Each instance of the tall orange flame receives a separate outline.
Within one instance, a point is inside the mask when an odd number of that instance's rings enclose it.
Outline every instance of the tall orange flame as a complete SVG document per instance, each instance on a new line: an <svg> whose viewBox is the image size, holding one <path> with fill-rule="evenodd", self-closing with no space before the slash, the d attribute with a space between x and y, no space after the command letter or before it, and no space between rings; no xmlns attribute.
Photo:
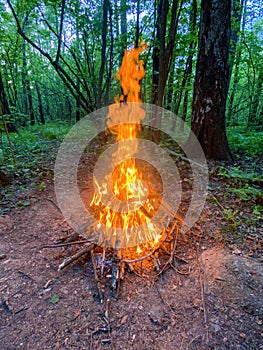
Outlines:
<svg viewBox="0 0 263 350"><path fill-rule="evenodd" d="M139 55L147 48L147 44L143 42L140 47L125 51L121 66L115 77L120 81L122 89L122 94L119 99L116 99L114 104L109 106L109 112L107 118L107 124L111 132L115 135L118 146L117 150L112 159L113 171L109 174L110 178L111 189L108 188L106 184L100 185L94 179L96 190L90 205L100 207L99 224L104 224L109 229L115 227L125 230L132 227L138 227L143 224L147 224L147 229L150 233L154 231L154 226L151 221L151 218L154 213L155 209L151 201L147 199L149 192L149 188L144 180L143 174L136 161L135 156L138 146L137 136L138 132L141 128L141 122L145 116L145 110L140 106L141 100L140 95L141 89L140 82L145 75L145 71L143 65L143 61L139 59ZM102 203L102 195L111 190L117 203L137 203L137 210L115 210ZM125 141L132 140L132 146ZM114 162L115 158L123 161ZM149 234L149 239L155 235ZM156 241L160 236L156 237ZM136 102L134 104L129 102Z"/></svg>

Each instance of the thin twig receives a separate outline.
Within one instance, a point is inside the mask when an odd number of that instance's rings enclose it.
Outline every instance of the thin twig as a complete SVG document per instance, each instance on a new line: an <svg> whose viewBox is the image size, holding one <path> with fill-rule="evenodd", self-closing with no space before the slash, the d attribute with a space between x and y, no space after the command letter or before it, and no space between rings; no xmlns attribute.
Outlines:
<svg viewBox="0 0 263 350"><path fill-rule="evenodd" d="M88 242L91 243L91 241L87 240L83 240L81 241L67 242L65 243L55 244L43 246L41 249L46 248L55 248L68 246L73 245L88 243Z"/></svg>
<svg viewBox="0 0 263 350"><path fill-rule="evenodd" d="M59 207L52 199L46 198L44 199L50 202L57 208L60 213L62 213L61 209Z"/></svg>
<svg viewBox="0 0 263 350"><path fill-rule="evenodd" d="M206 338L207 346L209 343L209 332L207 318L207 314L205 301L204 294L204 282L202 278L202 275L200 263L198 256L198 251L195 253L197 253L196 258L199 269L199 278L201 294L202 303L204 318L205 327L206 331Z"/></svg>

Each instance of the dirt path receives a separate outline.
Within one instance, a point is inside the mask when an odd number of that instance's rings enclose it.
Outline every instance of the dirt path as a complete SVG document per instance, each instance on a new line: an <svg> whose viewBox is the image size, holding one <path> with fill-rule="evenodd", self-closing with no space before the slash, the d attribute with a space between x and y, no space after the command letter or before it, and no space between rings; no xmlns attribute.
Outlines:
<svg viewBox="0 0 263 350"><path fill-rule="evenodd" d="M1 189L1 204L4 210L0 218L0 350L70 349L141 350L186 350L191 349L236 350L243 349L258 350L263 349L263 283L262 252L263 230L259 221L255 221L248 202L238 202L236 197L229 194L229 186L215 176L211 178L208 200L198 223L183 237L178 237L174 269L167 270L155 281L139 277L132 272L126 271L120 295L112 295L104 305L100 304L91 261L82 259L67 269L58 272L57 268L64 258L77 251L77 246L48 249L43 247L58 238L72 233L56 204L53 183L51 159L55 159L57 145L49 148L53 155L42 164L41 178L32 179L28 176L24 184L19 179L9 186ZM225 219L224 208L233 212L238 211L239 218ZM190 189L186 181L185 191Z"/></svg>
<svg viewBox="0 0 263 350"><path fill-rule="evenodd" d="M187 260L187 264L177 261L176 270L171 269L167 271L154 283L127 272L122 287L122 292L117 298L113 296L108 305L100 305L90 260L82 261L65 271L57 272L57 267L64 257L75 251L76 247L45 249L44 245L51 243L57 238L71 232L60 212L51 201L55 201L52 183L50 183L42 194L32 190L21 194L22 200L30 201L30 205L10 211L7 215L1 216L0 227L0 290L1 294L0 323L0 342L2 350L33 349L133 349L137 350L206 349L262 349L262 330L263 303L262 299L263 271L259 258L250 257L236 248L228 249L216 240L211 241L211 234L218 230L218 220L211 220L212 214L208 204L199 223L188 236L178 240L177 255Z"/></svg>

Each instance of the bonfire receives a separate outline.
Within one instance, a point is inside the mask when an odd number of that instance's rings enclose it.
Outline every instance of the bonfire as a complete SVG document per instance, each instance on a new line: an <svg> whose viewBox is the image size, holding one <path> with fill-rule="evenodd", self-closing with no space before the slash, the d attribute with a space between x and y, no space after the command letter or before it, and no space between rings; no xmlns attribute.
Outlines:
<svg viewBox="0 0 263 350"><path fill-rule="evenodd" d="M111 278L111 289L119 289L121 281L124 279L125 271L129 270L141 276L146 276L155 278L173 263L178 230L183 221L170 207L163 199L163 186L161 177L150 163L136 157L140 146L138 137L142 130L142 122L145 117L145 112L141 99L141 81L146 73L139 55L148 47L143 41L140 46L125 51L121 66L115 77L120 81L122 94L109 108L106 122L108 130L115 138L116 146L111 158L109 173L99 178L93 176L93 195L86 207L93 215L95 222L80 236L86 240L77 243L85 242L85 247L74 255L65 259L59 266L59 271L86 253L90 254L97 283L100 300L104 300L105 278ZM91 237L94 232L99 232L100 241L93 241ZM159 213L158 220L153 220L157 212Z"/></svg>

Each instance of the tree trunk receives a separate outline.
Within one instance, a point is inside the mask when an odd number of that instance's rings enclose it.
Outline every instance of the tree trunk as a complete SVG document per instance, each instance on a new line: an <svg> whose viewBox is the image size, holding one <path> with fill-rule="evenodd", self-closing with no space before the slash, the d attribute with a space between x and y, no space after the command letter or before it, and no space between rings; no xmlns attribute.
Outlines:
<svg viewBox="0 0 263 350"><path fill-rule="evenodd" d="M136 22L136 26L135 41L135 46L138 47L139 45L140 29L140 0L137 0Z"/></svg>
<svg viewBox="0 0 263 350"><path fill-rule="evenodd" d="M121 41L125 50L127 47L127 5L126 0L121 0L121 16L120 14L121 22ZM122 60L123 54L122 52L121 56L121 60Z"/></svg>
<svg viewBox="0 0 263 350"><path fill-rule="evenodd" d="M24 39L22 41L22 74L21 72L22 82L23 100L23 114L27 115L29 114L28 109L28 105L27 86L27 82L26 84L27 78L27 73L26 50L26 43Z"/></svg>
<svg viewBox="0 0 263 350"><path fill-rule="evenodd" d="M35 82L35 86L37 94L38 100L38 105L40 117L40 122L43 124L45 124L45 118L43 108L43 106L41 94L39 86L37 82Z"/></svg>
<svg viewBox="0 0 263 350"><path fill-rule="evenodd" d="M241 32L242 37L245 29L246 17L246 6L247 0L241 0L240 4L237 0L234 0L234 5L232 11L234 19L234 25L231 31L230 52L229 67L230 65L229 74L229 80L231 80L233 68L234 70L232 88L231 88L227 113L228 119L227 117L229 123L232 118L234 99L237 86L239 79L239 67L241 59L242 48L239 46L237 50L237 45L240 34L239 34L242 16L243 12L243 16Z"/></svg>
<svg viewBox="0 0 263 350"><path fill-rule="evenodd" d="M229 84L229 67L228 62L230 38L231 10L231 2L228 0L202 0L201 5L201 15L199 35L199 47L194 88L192 124L192 129L199 141L204 151L205 155L209 158L221 160L230 160L232 159L226 135L225 118L225 114L226 102Z"/></svg>
<svg viewBox="0 0 263 350"><path fill-rule="evenodd" d="M253 100L251 108L251 113L249 114L248 123L248 127L250 127L254 125L257 125L259 121L259 118L257 118L258 113L257 113L260 103L262 94L263 80L263 72L261 69L258 76L258 77L256 90L253 97Z"/></svg>
<svg viewBox="0 0 263 350"><path fill-rule="evenodd" d="M4 88L2 76L0 71L0 101L2 106L2 110L3 116L12 114L10 112L10 111L7 99ZM14 124L9 122L7 124L8 132L16 132L16 129Z"/></svg>
<svg viewBox="0 0 263 350"><path fill-rule="evenodd" d="M183 105L181 128L182 130L184 127L184 123L186 119L188 107L188 103L189 91L186 87L188 84L191 78L193 66L193 58L195 51L196 47L196 43L194 39L194 34L196 30L197 18L197 2L198 1L194 0L192 2L191 8L190 19L190 29L192 34L192 38L193 38L190 44L188 56L185 69L184 76L181 89L184 90Z"/></svg>
<svg viewBox="0 0 263 350"><path fill-rule="evenodd" d="M98 93L97 108L101 108L103 104L102 100L103 88L103 80L105 68L106 60L106 56L107 36L107 32L108 12L108 0L104 0L103 3L102 27L102 33L101 38L102 42L101 47L101 61L99 74L98 85Z"/></svg>
<svg viewBox="0 0 263 350"><path fill-rule="evenodd" d="M234 66L234 70L231 87L229 100L228 109L228 123L231 124L231 120L233 119L233 112L234 112L233 108L235 95L237 87L239 80L239 67L241 59L241 49L239 49L236 56L236 61Z"/></svg>
<svg viewBox="0 0 263 350"><path fill-rule="evenodd" d="M33 100L31 91L30 87L30 83L29 79L27 75L27 68L26 47L26 42L24 38L23 37L22 46L22 65L23 63L22 76L23 95L24 105L24 112L27 116L29 113L30 121L30 125L34 125L35 123L35 118L33 108ZM22 30L24 34L25 36L26 34L28 22L28 15L27 15L24 22Z"/></svg>
<svg viewBox="0 0 263 350"><path fill-rule="evenodd" d="M230 39L229 60L229 80L230 82L233 67L235 58L237 45L240 34L240 28L243 10L244 6L245 6L246 0L232 0L232 7L231 30ZM243 27L242 32L245 31Z"/></svg>
<svg viewBox="0 0 263 350"><path fill-rule="evenodd" d="M155 104L161 107L163 103L163 98L166 84L171 65L173 54L174 44L178 25L178 21L183 2L183 0L181 2L179 10L178 9L179 0L173 0L171 11L171 17L167 45L166 42L166 37L167 21L169 10L169 0L160 0L159 4L157 21L156 26L156 42L153 51L153 64L152 87L152 104ZM159 143L160 141L160 130L162 121L160 112L153 124L156 129L150 133L150 137L154 142Z"/></svg>
<svg viewBox="0 0 263 350"><path fill-rule="evenodd" d="M105 105L108 106L110 102L110 89L112 77L113 65L113 57L114 41L113 24L112 20L113 16L113 11L110 2L109 3L109 15L110 35L110 47L109 52L110 50L109 57L109 63L108 72L106 80L105 99Z"/></svg>

